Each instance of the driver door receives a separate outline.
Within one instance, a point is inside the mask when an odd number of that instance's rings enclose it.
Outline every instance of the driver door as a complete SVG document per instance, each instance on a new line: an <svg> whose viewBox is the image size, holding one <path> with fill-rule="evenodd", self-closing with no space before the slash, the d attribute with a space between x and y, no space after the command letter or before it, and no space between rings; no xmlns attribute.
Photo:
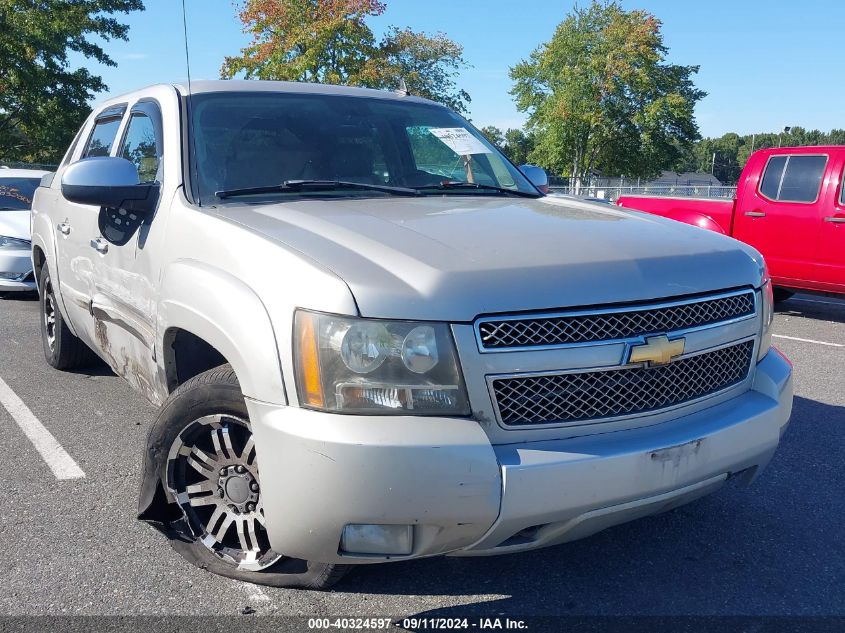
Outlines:
<svg viewBox="0 0 845 633"><path fill-rule="evenodd" d="M91 304L95 283L95 266L98 254L91 244L91 238L97 227L99 208L91 205L72 203L62 196L59 188L53 216L55 221L58 278L65 311L77 335L91 347L96 347L94 326L91 313ZM114 146L126 107L122 105L109 107L98 114L77 159L99 156L109 156Z"/></svg>
<svg viewBox="0 0 845 633"><path fill-rule="evenodd" d="M150 240L150 231L155 219L154 211L147 216L130 210L102 208L90 242L96 245L97 256L94 261L94 282L91 306L97 348L100 354L117 374L122 376L149 399L155 401L158 393L158 379L154 359L156 304L155 284L158 278L157 258L149 256L154 240ZM154 101L146 100L133 105L114 155L132 162L138 170L140 184L162 183L162 129L160 108Z"/></svg>

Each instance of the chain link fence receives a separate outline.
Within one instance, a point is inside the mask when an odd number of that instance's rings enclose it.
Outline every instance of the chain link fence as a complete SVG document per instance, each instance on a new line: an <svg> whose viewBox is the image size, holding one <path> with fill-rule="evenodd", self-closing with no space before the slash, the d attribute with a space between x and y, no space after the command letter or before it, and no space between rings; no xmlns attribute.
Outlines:
<svg viewBox="0 0 845 633"><path fill-rule="evenodd" d="M660 197L690 197L724 199L731 199L735 196L736 186L698 185L670 185L632 186L591 186L582 186L578 195L582 197L605 199L610 201L614 201L624 195L642 195ZM574 195L573 189L567 185L553 185L549 189L555 193Z"/></svg>

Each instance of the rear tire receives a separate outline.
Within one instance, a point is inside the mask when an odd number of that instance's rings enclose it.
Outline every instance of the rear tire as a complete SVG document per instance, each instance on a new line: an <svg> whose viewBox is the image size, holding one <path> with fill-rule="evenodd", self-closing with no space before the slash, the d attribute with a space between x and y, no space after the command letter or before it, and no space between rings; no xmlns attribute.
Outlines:
<svg viewBox="0 0 845 633"><path fill-rule="evenodd" d="M55 294L49 269L46 263L41 270L39 282L39 299L42 345L46 361L51 367L61 370L67 370L81 367L90 364L94 356L92 351L78 338L69 329L60 310Z"/></svg>
<svg viewBox="0 0 845 633"><path fill-rule="evenodd" d="M792 297L795 293L792 291L784 288L776 287L773 290L774 303L780 303L785 301Z"/></svg>
<svg viewBox="0 0 845 633"><path fill-rule="evenodd" d="M182 516L170 522L171 546L186 560L196 566L226 577L268 586L293 588L328 589L344 575L349 566L322 563L292 558L274 552L270 547L265 528L258 467L247 408L236 376L230 365L223 365L190 379L172 393L161 409L148 440L148 457L161 449L167 456L159 465L157 475L163 486L168 503L176 507Z"/></svg>

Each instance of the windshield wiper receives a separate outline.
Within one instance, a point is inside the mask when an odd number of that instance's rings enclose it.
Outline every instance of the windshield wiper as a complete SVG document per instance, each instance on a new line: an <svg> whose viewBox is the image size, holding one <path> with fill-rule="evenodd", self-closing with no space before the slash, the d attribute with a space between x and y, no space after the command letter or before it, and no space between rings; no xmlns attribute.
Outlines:
<svg viewBox="0 0 845 633"><path fill-rule="evenodd" d="M223 199L240 196L282 192L295 192L307 190L325 191L342 190L363 190L376 191L393 195L406 196L416 196L423 195L418 190L409 188L335 180L288 180L281 184L266 186L227 190L214 192L218 198Z"/></svg>
<svg viewBox="0 0 845 633"><path fill-rule="evenodd" d="M415 188L418 190L428 190L435 189L439 190L456 189L465 189L488 190L515 196L521 197L538 198L543 196L538 194L491 185L461 181L445 180L436 185L428 185Z"/></svg>

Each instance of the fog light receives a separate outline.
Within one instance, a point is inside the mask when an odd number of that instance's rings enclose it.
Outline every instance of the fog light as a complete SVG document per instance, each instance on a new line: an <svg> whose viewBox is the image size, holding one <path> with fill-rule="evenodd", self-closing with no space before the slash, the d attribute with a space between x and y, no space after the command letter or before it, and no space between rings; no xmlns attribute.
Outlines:
<svg viewBox="0 0 845 633"><path fill-rule="evenodd" d="M411 555L413 538L412 533L413 527L409 525L348 524L344 528L341 541L341 548L344 553L355 554Z"/></svg>

